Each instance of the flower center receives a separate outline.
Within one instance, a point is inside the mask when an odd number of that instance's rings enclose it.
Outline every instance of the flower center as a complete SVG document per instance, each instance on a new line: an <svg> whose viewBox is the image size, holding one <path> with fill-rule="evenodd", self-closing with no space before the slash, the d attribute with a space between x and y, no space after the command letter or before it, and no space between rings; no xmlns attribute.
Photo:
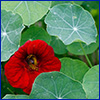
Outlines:
<svg viewBox="0 0 100 100"><path fill-rule="evenodd" d="M28 55L26 59L27 63L28 63L30 68L28 69L31 69L35 71L38 71L39 68L36 66L38 65L37 60L35 56L31 54L32 55Z"/></svg>

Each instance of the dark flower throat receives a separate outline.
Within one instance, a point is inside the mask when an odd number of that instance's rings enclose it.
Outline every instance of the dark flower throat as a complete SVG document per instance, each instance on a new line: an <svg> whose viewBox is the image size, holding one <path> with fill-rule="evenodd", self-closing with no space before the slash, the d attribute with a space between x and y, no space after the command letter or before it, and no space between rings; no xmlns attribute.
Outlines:
<svg viewBox="0 0 100 100"><path fill-rule="evenodd" d="M31 54L32 55L28 55L26 59L27 62L30 68L28 69L31 69L35 71L38 71L39 68L36 66L38 65L37 60L35 56Z"/></svg>

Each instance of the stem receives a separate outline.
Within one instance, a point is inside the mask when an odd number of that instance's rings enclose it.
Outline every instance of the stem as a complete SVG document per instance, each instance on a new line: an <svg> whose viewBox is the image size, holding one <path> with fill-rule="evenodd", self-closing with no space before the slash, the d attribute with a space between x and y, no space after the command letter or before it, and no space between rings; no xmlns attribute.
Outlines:
<svg viewBox="0 0 100 100"><path fill-rule="evenodd" d="M13 94L15 93L10 89L7 87L8 90Z"/></svg>
<svg viewBox="0 0 100 100"><path fill-rule="evenodd" d="M98 50L98 48L95 53L96 57L96 64L100 63L99 62Z"/></svg>
<svg viewBox="0 0 100 100"><path fill-rule="evenodd" d="M91 68L92 68L92 65L87 55L86 54L84 49L80 41L80 45L85 56L87 60L87 61Z"/></svg>
<svg viewBox="0 0 100 100"><path fill-rule="evenodd" d="M93 58L93 54L89 54L88 57L92 65L93 67L94 65Z"/></svg>

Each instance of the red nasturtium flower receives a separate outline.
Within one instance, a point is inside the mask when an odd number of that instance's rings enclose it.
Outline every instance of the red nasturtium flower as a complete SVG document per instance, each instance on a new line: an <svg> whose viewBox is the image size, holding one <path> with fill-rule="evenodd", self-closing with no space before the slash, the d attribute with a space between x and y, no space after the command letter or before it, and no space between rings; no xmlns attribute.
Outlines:
<svg viewBox="0 0 100 100"><path fill-rule="evenodd" d="M30 94L32 87L32 85L35 79L40 73L47 72L56 71L60 71L61 65L61 63L58 58L54 56L54 52L52 47L50 46L45 42L41 40L37 40L31 41L30 40L28 41L22 46L18 49L6 64L4 68L5 68L5 74L9 82L13 87L18 88L22 88L25 93Z"/></svg>

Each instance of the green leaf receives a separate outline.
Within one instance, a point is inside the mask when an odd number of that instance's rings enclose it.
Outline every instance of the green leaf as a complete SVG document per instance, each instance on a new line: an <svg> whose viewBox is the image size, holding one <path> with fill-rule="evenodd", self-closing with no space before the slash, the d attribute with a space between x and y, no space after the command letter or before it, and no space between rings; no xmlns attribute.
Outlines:
<svg viewBox="0 0 100 100"><path fill-rule="evenodd" d="M26 25L29 25L34 23L41 19L47 12L50 7L51 4L50 1L44 1L46 2L42 1L2 1L1 4L1 9L9 10L15 12L13 13L18 13L22 18L23 19L23 23Z"/></svg>
<svg viewBox="0 0 100 100"><path fill-rule="evenodd" d="M99 65L95 65L97 66L92 67L85 75L83 79L83 87L86 93L86 95L88 99L99 99Z"/></svg>
<svg viewBox="0 0 100 100"><path fill-rule="evenodd" d="M83 89L81 84L78 82L73 80L67 76L59 72L51 72L47 73L43 73L41 74L36 78L32 88L31 94L29 96L25 95L7 95L2 99L20 99L18 98L23 99L84 99L86 98L85 93Z"/></svg>
<svg viewBox="0 0 100 100"><path fill-rule="evenodd" d="M80 5L85 1L71 1L72 3L76 3L76 4Z"/></svg>
<svg viewBox="0 0 100 100"><path fill-rule="evenodd" d="M52 1L51 3L51 7L52 7L58 4L67 3L75 3L80 5L85 1Z"/></svg>
<svg viewBox="0 0 100 100"><path fill-rule="evenodd" d="M21 45L22 45L28 40L37 40L38 39L43 40L49 44L50 42L51 37L50 36L43 28L38 27L34 26L30 26L27 30L22 33L21 38Z"/></svg>
<svg viewBox="0 0 100 100"><path fill-rule="evenodd" d="M77 41L82 41L86 43L88 45L93 42L96 42L97 31L94 20L93 19L90 13L85 10L81 7L77 5L73 4L69 4L69 3L67 4L60 4L53 7L48 14L45 19L45 23L47 24L47 30L50 35L57 36L62 40L65 45L71 44L72 42Z"/></svg>
<svg viewBox="0 0 100 100"><path fill-rule="evenodd" d="M98 32L99 34L99 9L92 9L91 12L92 16L94 17L95 23L97 27Z"/></svg>
<svg viewBox="0 0 100 100"><path fill-rule="evenodd" d="M71 79L65 75L59 72L51 72L49 73L43 73L38 76L35 81L33 85L32 92L31 90L30 98L37 99L81 99L86 98L85 95L85 93L83 89L82 90L82 85L78 82L75 81Z"/></svg>
<svg viewBox="0 0 100 100"><path fill-rule="evenodd" d="M4 76L1 75L1 79L2 77L1 82L1 92L2 90L1 94L1 98L2 98L7 94L13 93L18 94L25 94L25 92L23 92L23 90L19 88L15 88L11 86L8 82L4 81L4 79L5 81ZM3 79L3 80L2 81L2 79Z"/></svg>
<svg viewBox="0 0 100 100"><path fill-rule="evenodd" d="M67 45L67 49L70 53L78 55L84 55L84 54L81 47L79 42L75 42L69 45ZM81 43L84 49L86 54L90 54L94 52L99 46L99 36L97 36L97 38L96 43L91 43L90 45L84 44L86 43Z"/></svg>
<svg viewBox="0 0 100 100"><path fill-rule="evenodd" d="M1 99L4 95L5 97L5 94L12 93L7 89L8 87L6 82L4 82L1 78L1 92L2 90L1 95ZM2 79L2 74L1 77Z"/></svg>
<svg viewBox="0 0 100 100"><path fill-rule="evenodd" d="M64 45L64 43L57 37L52 36L51 39L50 45L53 47L55 53L58 54L65 54L67 52L66 45Z"/></svg>
<svg viewBox="0 0 100 100"><path fill-rule="evenodd" d="M88 2L84 2L82 5L86 10L91 11L93 9L99 9L99 1L86 1Z"/></svg>
<svg viewBox="0 0 100 100"><path fill-rule="evenodd" d="M74 60L70 58L65 57L61 59L60 58L61 63L61 67L62 66L60 71L73 79L78 81L81 82L83 81L83 78L85 74L89 69L89 67L82 61L78 60Z"/></svg>
<svg viewBox="0 0 100 100"><path fill-rule="evenodd" d="M13 14L12 12L8 12L4 10L2 10L1 13L1 61L5 61L9 59L10 57L18 48L21 36L21 32L24 27L22 24L23 23L21 17L17 14Z"/></svg>
<svg viewBox="0 0 100 100"><path fill-rule="evenodd" d="M1 99L29 99L29 96L27 95L18 95L8 94Z"/></svg>
<svg viewBox="0 0 100 100"><path fill-rule="evenodd" d="M51 7L56 6L54 5L65 3L69 3L71 1L52 1L51 3Z"/></svg>

